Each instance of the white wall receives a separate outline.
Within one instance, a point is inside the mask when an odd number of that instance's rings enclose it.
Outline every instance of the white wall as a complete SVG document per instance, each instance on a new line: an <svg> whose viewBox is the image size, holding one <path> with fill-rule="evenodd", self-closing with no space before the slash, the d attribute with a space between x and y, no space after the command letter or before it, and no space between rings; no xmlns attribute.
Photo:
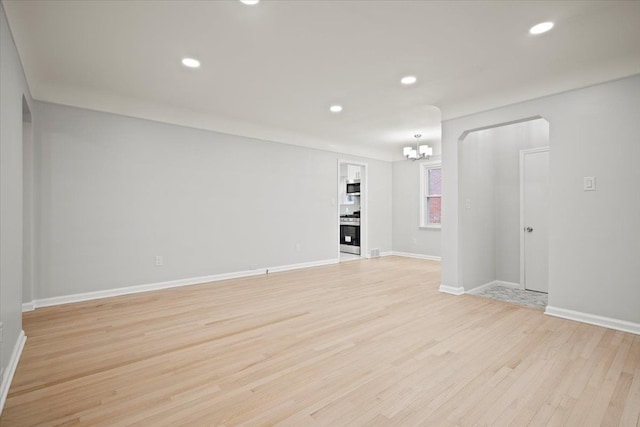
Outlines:
<svg viewBox="0 0 640 427"><path fill-rule="evenodd" d="M495 240L496 236L494 219L495 215L494 204L495 206L494 169L495 155L492 142L486 139L486 135L477 133L468 136L462 143L464 148L460 150L460 194L462 211L460 225L461 235L465 237L465 244L462 251L462 268L465 274L465 288L469 289L495 280ZM443 199L448 196L443 193Z"/></svg>
<svg viewBox="0 0 640 427"><path fill-rule="evenodd" d="M461 266L464 239L459 224L460 193L458 189L459 157L459 140L465 131L541 116L550 122L550 169L551 201L549 247L549 306L632 322L640 323L640 284L635 267L640 255L640 200L636 186L640 179L640 169L637 164L640 153L640 75L504 107L443 122L443 254L442 281L445 286L468 288ZM584 176L596 176L597 192L586 192L582 189Z"/></svg>
<svg viewBox="0 0 640 427"><path fill-rule="evenodd" d="M6 368L22 327L21 309L22 299L23 249L23 150L22 144L23 112L22 100L24 95L30 105L31 99L20 61L6 18L4 10L0 3L0 210L0 319L3 324L3 338L0 354L2 369Z"/></svg>
<svg viewBox="0 0 640 427"><path fill-rule="evenodd" d="M402 160L393 163L393 251L432 256L440 256L441 252L440 229L428 228L420 228L420 164L423 162ZM434 156L433 160L437 160L440 156Z"/></svg>
<svg viewBox="0 0 640 427"><path fill-rule="evenodd" d="M40 175L38 179L40 216L38 281L35 285L35 299L136 285L336 258L338 239L336 211L337 157L369 163L369 248L391 251L391 162L341 156L335 153L217 133L52 104L36 102L38 124L34 138ZM155 255L164 256L164 267L155 267Z"/></svg>
<svg viewBox="0 0 640 427"><path fill-rule="evenodd" d="M460 144L460 171L459 188L462 207L460 214L460 227L465 241L462 247L463 272L465 283L469 288L482 285L495 280L520 283L520 223L519 154L522 149L549 146L549 125L544 119L538 119L469 133Z"/></svg>

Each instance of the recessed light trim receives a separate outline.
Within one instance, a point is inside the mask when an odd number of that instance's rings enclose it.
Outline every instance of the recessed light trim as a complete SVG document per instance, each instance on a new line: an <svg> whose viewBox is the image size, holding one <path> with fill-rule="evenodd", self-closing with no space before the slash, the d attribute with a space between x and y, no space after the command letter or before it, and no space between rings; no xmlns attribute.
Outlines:
<svg viewBox="0 0 640 427"><path fill-rule="evenodd" d="M183 58L182 60L182 64L187 67L192 68L199 68L200 66L200 61L196 60L198 59L190 58Z"/></svg>
<svg viewBox="0 0 640 427"><path fill-rule="evenodd" d="M328 109L333 113L340 113L343 109L344 108L340 105L333 105Z"/></svg>
<svg viewBox="0 0 640 427"><path fill-rule="evenodd" d="M401 83L404 85L411 85L417 82L417 78L414 76L406 76L401 79Z"/></svg>
<svg viewBox="0 0 640 427"><path fill-rule="evenodd" d="M552 29L554 27L554 23L552 22L543 22L538 24L537 24L530 28L529 32L533 35L537 35L545 33Z"/></svg>
<svg viewBox="0 0 640 427"><path fill-rule="evenodd" d="M260 0L240 0L241 3L248 5L254 5L258 4Z"/></svg>

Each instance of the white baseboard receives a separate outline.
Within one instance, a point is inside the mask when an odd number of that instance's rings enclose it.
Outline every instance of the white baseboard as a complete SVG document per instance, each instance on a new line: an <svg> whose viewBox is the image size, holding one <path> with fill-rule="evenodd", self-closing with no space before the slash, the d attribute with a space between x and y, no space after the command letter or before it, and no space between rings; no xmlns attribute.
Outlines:
<svg viewBox="0 0 640 427"><path fill-rule="evenodd" d="M33 311L35 308L33 301L31 302L23 303L22 306L22 312L24 312Z"/></svg>
<svg viewBox="0 0 640 427"><path fill-rule="evenodd" d="M581 322L612 329L635 334L640 335L640 323L636 323L612 318L561 308L551 306L547 306L545 310L545 314L548 315Z"/></svg>
<svg viewBox="0 0 640 427"><path fill-rule="evenodd" d="M471 294L475 294L484 289L497 285L499 285L515 289L524 289L519 283L502 281L496 280L478 286L464 292Z"/></svg>
<svg viewBox="0 0 640 427"><path fill-rule="evenodd" d="M393 255L393 252L391 251L385 251L387 252L382 252L380 253L380 257L384 257Z"/></svg>
<svg viewBox="0 0 640 427"><path fill-rule="evenodd" d="M328 259L326 260L314 261L310 262L294 264L281 266L273 267L267 269L269 273L276 272L281 272L299 269L315 267L336 264L340 261L337 259Z"/></svg>
<svg viewBox="0 0 640 427"><path fill-rule="evenodd" d="M25 311L25 307L37 308L105 298L151 291L206 283L237 278L254 276L272 273L339 263L337 259L329 259L303 263L280 266L228 273L162 282L118 288L100 291L96 291L34 300L30 303L23 303L23 311Z"/></svg>
<svg viewBox="0 0 640 427"><path fill-rule="evenodd" d="M445 293L451 294L456 296L464 294L465 292L463 287L454 287L441 284L439 287L439 291Z"/></svg>
<svg viewBox="0 0 640 427"><path fill-rule="evenodd" d="M436 261L441 261L441 257L437 256L418 254L409 253L403 252L393 251L390 253L387 252L387 254L392 255L412 258L429 260Z"/></svg>
<svg viewBox="0 0 640 427"><path fill-rule="evenodd" d="M12 352L8 365L2 377L0 392L0 414L2 413L10 387L15 372L26 341L26 337L24 331L21 330Z"/></svg>

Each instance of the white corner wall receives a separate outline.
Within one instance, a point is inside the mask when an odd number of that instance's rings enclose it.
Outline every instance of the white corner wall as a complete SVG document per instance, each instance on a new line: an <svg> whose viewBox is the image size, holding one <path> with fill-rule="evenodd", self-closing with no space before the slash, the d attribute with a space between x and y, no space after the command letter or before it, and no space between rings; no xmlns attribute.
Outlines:
<svg viewBox="0 0 640 427"><path fill-rule="evenodd" d="M38 124L34 138L36 161L40 163L36 182L39 212L35 298L41 299L198 277L331 260L336 258L338 239L336 198L337 157L367 163L369 168L369 248L391 251L391 163L341 155L324 151L160 123L47 103L36 102ZM155 266L155 256L164 257L164 266Z"/></svg>
<svg viewBox="0 0 640 427"><path fill-rule="evenodd" d="M443 123L443 254L442 277L443 286L468 288L462 269L463 240L459 223L459 140L464 132L536 117L548 119L550 128L550 170L551 200L549 250L549 305L557 308L640 324L640 284L635 267L640 255L640 202L636 186L640 179L640 168L636 165L640 154L640 75L622 79L450 120ZM582 189L584 176L596 176L597 192L586 192Z"/></svg>
<svg viewBox="0 0 640 427"><path fill-rule="evenodd" d="M0 210L0 320L3 326L3 336L0 354L1 365L4 371L0 398L4 401L5 394L23 342L21 309L22 305L23 243L23 151L22 143L23 116L23 95L31 106L32 101L18 54L6 18L3 7L0 3Z"/></svg>
<svg viewBox="0 0 640 427"><path fill-rule="evenodd" d="M495 215L495 151L486 131L471 134L461 142L460 158L460 195L461 201L460 226L461 234L465 239L462 256L463 263L462 268L465 275L465 289L468 290L495 280L496 265L495 242L496 238ZM447 196L445 192L443 199Z"/></svg>

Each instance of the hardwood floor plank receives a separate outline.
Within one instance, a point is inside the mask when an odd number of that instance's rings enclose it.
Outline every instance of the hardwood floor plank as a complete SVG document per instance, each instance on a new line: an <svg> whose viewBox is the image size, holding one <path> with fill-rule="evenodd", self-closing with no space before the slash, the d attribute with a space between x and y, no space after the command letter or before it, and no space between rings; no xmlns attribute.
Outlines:
<svg viewBox="0 0 640 427"><path fill-rule="evenodd" d="M638 336L542 315L542 311L471 295L453 296L438 292L440 267L437 262L395 257L384 257L304 270L285 272L38 309L24 314L24 327L28 339L0 420L0 426L84 425L88 426L269 425L298 426L413 425L462 426L485 425L606 425L637 426L640 415L640 340Z"/></svg>

